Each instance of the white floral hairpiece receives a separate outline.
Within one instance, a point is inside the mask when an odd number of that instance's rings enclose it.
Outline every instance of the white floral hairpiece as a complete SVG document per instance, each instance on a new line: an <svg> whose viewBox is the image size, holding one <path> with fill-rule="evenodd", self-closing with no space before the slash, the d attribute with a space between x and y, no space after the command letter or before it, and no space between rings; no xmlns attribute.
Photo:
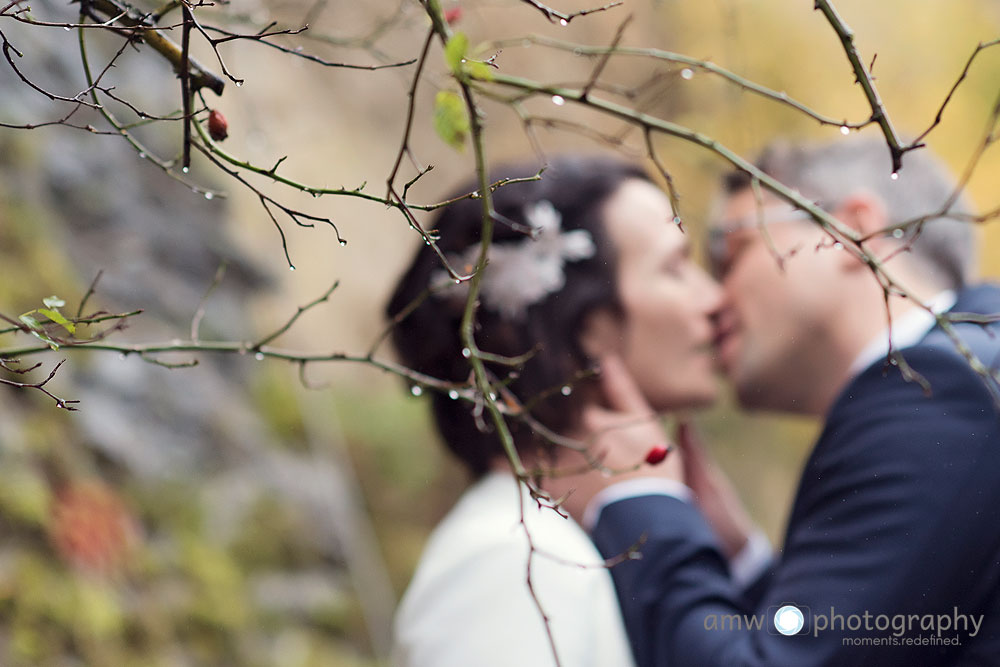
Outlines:
<svg viewBox="0 0 1000 667"><path fill-rule="evenodd" d="M559 291L565 284L564 264L593 257L597 250L589 230L579 229L561 232L561 213L546 199L524 206L524 215L532 230L532 236L517 242L492 244L488 252L488 264L480 282L480 297L484 306L498 312L505 317L517 320L524 315L528 306L538 302L548 295ZM472 245L457 256L447 256L448 262L460 270L464 267L475 266L480 252L479 245ZM444 270L435 273L435 283L442 278L450 280ZM457 293L451 288L437 294L451 297Z"/></svg>

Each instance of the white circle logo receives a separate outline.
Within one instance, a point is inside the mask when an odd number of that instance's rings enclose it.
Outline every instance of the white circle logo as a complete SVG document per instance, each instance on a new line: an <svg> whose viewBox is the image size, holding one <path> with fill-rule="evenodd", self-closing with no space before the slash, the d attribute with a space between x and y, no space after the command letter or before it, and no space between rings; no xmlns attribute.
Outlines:
<svg viewBox="0 0 1000 667"><path fill-rule="evenodd" d="M795 635L803 628L804 622L804 615L798 608L793 605L786 605L781 607L775 612L774 619L775 627L779 633L788 636Z"/></svg>

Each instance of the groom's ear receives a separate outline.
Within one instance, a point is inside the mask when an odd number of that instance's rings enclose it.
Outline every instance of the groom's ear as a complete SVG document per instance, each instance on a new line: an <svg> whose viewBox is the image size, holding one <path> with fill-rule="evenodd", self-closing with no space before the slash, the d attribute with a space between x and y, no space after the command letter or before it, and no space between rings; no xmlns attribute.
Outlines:
<svg viewBox="0 0 1000 667"><path fill-rule="evenodd" d="M597 360L611 353L620 352L623 338L621 318L608 309L603 308L588 314L585 318L579 339L582 350L590 359Z"/></svg>
<svg viewBox="0 0 1000 667"><path fill-rule="evenodd" d="M889 223L888 211L885 202L875 193L863 189L854 192L842 201L835 212L836 216L844 223L862 236L872 235L885 228Z"/></svg>
<svg viewBox="0 0 1000 667"><path fill-rule="evenodd" d="M839 220L862 237L871 237L866 243L867 247L880 255L885 254L895 247L896 240L877 235L879 231L885 229L890 223L885 202L878 195L866 190L859 190L845 198L834 213ZM850 253L841 253L841 262L846 271L869 271L868 266Z"/></svg>

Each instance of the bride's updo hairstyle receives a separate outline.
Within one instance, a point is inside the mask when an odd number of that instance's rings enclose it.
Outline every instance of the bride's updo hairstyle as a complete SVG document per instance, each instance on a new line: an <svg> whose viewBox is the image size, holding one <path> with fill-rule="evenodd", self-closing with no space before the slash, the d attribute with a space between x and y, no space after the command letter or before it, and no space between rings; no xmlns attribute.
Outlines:
<svg viewBox="0 0 1000 667"><path fill-rule="evenodd" d="M487 268L482 276L479 308L476 315L475 341L481 351L512 358L537 350L521 367L486 363L495 382L502 382L521 403L531 404L531 416L554 432L565 433L575 424L585 398L596 390L594 382L578 379L595 365L582 349L578 338L588 315L602 308L621 316L617 288L616 252L604 230L603 206L624 182L634 179L650 180L641 167L605 157L565 157L554 160L537 181L511 183L495 190L492 201L497 214ZM403 363L416 371L461 385L471 381L469 360L464 354L459 330L469 286L451 280L431 246L422 245L398 284L386 309L391 320L411 306L430 287L434 291L393 328L393 342ZM437 425L448 447L477 478L489 470L493 461L505 454L487 413L474 417L475 404L429 389ZM437 244L455 270L464 275L474 267L478 257L482 223L482 201L467 197L440 210L426 228L439 237ZM544 455L550 445L520 419L507 418L518 451ZM497 168L489 177L492 184L503 178L526 178L538 170L525 164ZM478 189L476 181L459 187L453 198Z"/></svg>

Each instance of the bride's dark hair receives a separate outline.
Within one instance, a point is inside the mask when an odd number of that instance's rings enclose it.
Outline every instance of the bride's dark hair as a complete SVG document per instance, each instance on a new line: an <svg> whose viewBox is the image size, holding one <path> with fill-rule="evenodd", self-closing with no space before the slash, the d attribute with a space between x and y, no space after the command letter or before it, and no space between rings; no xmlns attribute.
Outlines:
<svg viewBox="0 0 1000 667"><path fill-rule="evenodd" d="M593 365L581 347L579 337L587 315L602 308L621 315L617 291L616 253L604 229L603 210L605 202L629 179L649 180L642 167L606 157L565 156L552 161L539 180L505 185L493 192L493 205L500 221L494 225L493 243L529 242L522 228L529 225L524 211L537 202L549 201L561 217L561 232L582 228L590 234L597 251L590 257L564 263L565 285L528 306L524 317L510 318L482 304L477 311L475 341L482 351L513 358L535 349L537 353L520 368L487 363L490 372L524 403L548 395L532 404L531 415L551 431L565 432L576 422L583 397L594 389L590 382L573 380ZM403 363L415 370L448 381L463 383L470 378L470 364L463 356L459 330L465 299L447 298L439 294L429 296L395 326L392 339ZM504 451L485 414L478 424L473 415L474 405L435 390L431 397L435 419L445 443L476 477L484 474ZM482 221L481 200L466 198L442 209L428 227L439 235L438 247L447 255L455 256L480 242ZM387 307L387 317L396 318L434 282L440 282L442 263L430 247L423 244L398 284ZM522 421L507 419L516 445L522 452L549 446ZM489 180L531 177L538 169L528 165L509 165L495 169ZM470 181L458 189L453 197L476 190L478 184ZM567 397L559 388L573 383L573 392Z"/></svg>

